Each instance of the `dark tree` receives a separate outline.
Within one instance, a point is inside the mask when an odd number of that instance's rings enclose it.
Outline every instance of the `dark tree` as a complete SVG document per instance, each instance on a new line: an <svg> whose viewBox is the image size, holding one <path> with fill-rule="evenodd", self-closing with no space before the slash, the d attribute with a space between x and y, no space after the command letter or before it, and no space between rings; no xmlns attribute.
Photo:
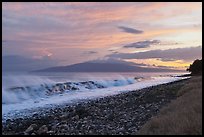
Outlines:
<svg viewBox="0 0 204 137"><path fill-rule="evenodd" d="M187 71L191 72L192 75L198 75L202 74L202 59L200 60L198 59L194 61L193 64L191 64L189 68L188 67Z"/></svg>

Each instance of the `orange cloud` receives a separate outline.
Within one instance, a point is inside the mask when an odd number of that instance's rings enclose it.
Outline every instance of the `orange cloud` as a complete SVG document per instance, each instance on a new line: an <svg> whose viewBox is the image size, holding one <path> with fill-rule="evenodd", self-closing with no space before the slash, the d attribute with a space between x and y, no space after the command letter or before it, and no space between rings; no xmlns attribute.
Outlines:
<svg viewBox="0 0 204 137"><path fill-rule="evenodd" d="M192 62L187 62L182 60L168 61L162 61L159 59L128 59L125 61L128 61L136 63L141 63L152 66L167 67L176 69L181 70L186 70L187 66L188 68L189 66L191 63Z"/></svg>

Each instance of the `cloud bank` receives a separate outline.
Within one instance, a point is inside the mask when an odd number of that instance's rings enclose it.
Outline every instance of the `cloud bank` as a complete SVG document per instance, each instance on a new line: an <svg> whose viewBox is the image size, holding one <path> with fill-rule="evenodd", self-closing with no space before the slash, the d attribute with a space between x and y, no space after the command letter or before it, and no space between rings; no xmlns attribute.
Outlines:
<svg viewBox="0 0 204 137"><path fill-rule="evenodd" d="M123 46L125 48L147 48L151 46L152 45L160 44L160 40L144 40L146 41L141 41L133 43Z"/></svg>
<svg viewBox="0 0 204 137"><path fill-rule="evenodd" d="M144 52L132 53L127 53L111 54L107 56L110 57L111 57L123 59L145 59L156 58L160 58L164 60L178 60L193 61L193 60L202 58L202 46L198 46L196 47L178 48L173 49L161 50L152 50Z"/></svg>

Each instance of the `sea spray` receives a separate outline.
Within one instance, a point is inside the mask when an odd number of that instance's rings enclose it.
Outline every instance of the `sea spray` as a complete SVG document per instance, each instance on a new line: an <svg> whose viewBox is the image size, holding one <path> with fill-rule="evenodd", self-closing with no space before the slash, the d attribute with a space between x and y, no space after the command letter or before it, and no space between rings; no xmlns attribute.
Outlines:
<svg viewBox="0 0 204 137"><path fill-rule="evenodd" d="M59 94L63 94L71 91L72 92L79 91L88 93L87 91L89 90L96 89L113 87L118 86L122 86L132 84L136 82L137 81L133 78L128 78L120 77L120 79L114 80L103 80L93 81L73 82L61 82L61 83L45 78L44 80L42 77L32 76L21 76L17 78L9 77L10 79L7 78L7 82L11 82L12 87L6 86L6 88L2 88L2 104L9 104L18 103L22 102L26 100L34 100L35 102L39 102L35 100L37 100L50 97L51 96Z"/></svg>

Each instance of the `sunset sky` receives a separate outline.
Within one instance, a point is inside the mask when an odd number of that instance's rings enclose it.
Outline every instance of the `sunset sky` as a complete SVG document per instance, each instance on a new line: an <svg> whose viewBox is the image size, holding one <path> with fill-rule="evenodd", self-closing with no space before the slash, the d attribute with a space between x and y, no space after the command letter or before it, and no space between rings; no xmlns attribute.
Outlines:
<svg viewBox="0 0 204 137"><path fill-rule="evenodd" d="M186 68L193 60L202 58L202 2L196 2L135 2L86 2L48 3L42 2L30 3L3 3L2 6L2 33L3 57L8 56L19 56L37 61L45 60L44 66L47 63L53 64L53 66L74 64L92 60L99 60L114 59L128 61L149 66L155 66L182 69Z"/></svg>

